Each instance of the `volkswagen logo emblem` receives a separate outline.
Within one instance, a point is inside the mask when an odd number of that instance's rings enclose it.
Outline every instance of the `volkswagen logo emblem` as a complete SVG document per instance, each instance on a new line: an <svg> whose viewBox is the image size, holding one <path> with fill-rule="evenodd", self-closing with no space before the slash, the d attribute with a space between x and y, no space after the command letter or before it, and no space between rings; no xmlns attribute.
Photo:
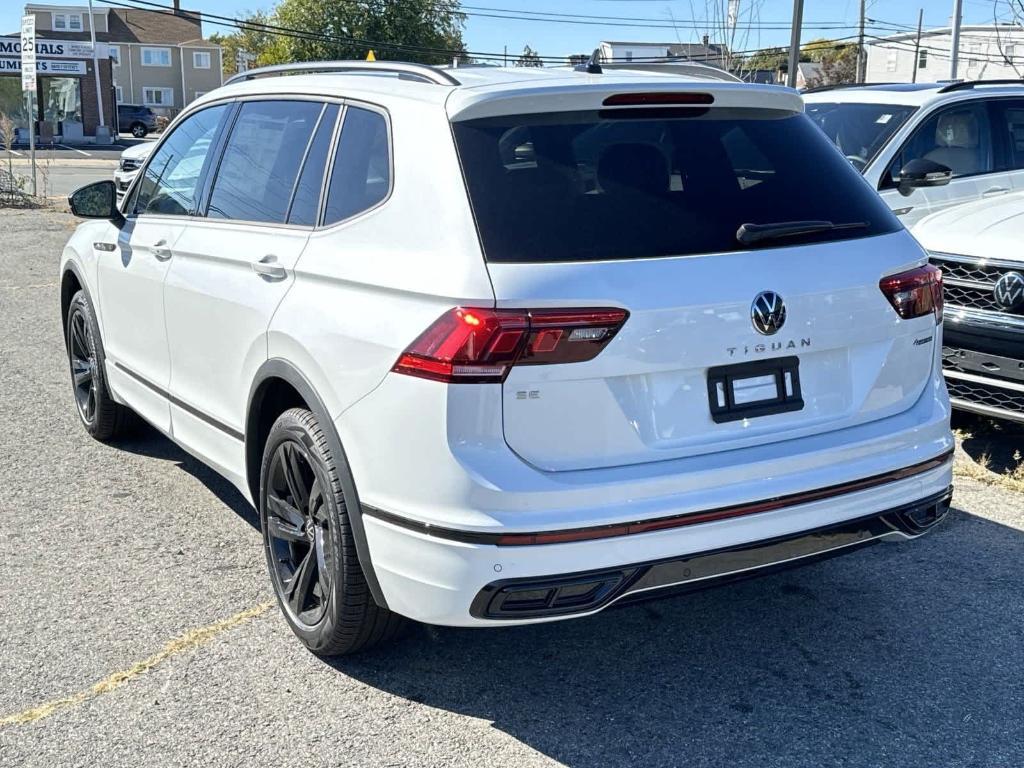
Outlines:
<svg viewBox="0 0 1024 768"><path fill-rule="evenodd" d="M1004 273L994 286L994 297L997 304L1002 308L1012 310L1024 303L1024 275L1015 271Z"/></svg>
<svg viewBox="0 0 1024 768"><path fill-rule="evenodd" d="M751 306L751 315L752 323L756 331L763 335L772 335L782 328L786 319L787 312L782 296L772 291L763 291L756 296Z"/></svg>

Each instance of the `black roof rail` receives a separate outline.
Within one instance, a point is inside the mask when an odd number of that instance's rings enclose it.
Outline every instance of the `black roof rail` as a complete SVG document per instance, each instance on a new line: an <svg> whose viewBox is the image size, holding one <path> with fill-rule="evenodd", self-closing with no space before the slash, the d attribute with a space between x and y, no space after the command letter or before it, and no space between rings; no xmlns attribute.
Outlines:
<svg viewBox="0 0 1024 768"><path fill-rule="evenodd" d="M991 79L989 80L959 81L948 84L941 88L937 93L945 93L963 90L971 89L977 86L996 85L1015 85L1024 86L1024 79Z"/></svg>
<svg viewBox="0 0 1024 768"><path fill-rule="evenodd" d="M355 60L351 61L333 61L311 62L266 66L239 73L227 80L224 85L265 77L281 76L295 74L334 73L345 73L396 74L434 84L454 86L462 85L459 81L447 72L428 65L407 62Z"/></svg>

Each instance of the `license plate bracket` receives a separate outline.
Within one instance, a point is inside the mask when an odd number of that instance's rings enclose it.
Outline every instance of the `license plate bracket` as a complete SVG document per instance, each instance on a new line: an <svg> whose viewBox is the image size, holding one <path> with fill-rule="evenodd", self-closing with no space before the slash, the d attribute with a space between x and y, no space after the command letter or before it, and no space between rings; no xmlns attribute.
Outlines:
<svg viewBox="0 0 1024 768"><path fill-rule="evenodd" d="M716 424L800 410L804 407L799 378L799 358L796 355L708 368L707 385L711 417Z"/></svg>

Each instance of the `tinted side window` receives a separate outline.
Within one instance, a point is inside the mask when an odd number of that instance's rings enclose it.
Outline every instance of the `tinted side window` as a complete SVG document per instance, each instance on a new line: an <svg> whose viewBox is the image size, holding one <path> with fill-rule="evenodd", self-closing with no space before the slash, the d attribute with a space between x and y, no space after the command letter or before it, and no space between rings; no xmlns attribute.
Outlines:
<svg viewBox="0 0 1024 768"><path fill-rule="evenodd" d="M327 159L339 109L338 105L330 104L325 109L308 150L294 193L288 223L293 224L311 226L316 224L324 175L327 169Z"/></svg>
<svg viewBox="0 0 1024 768"><path fill-rule="evenodd" d="M1000 166L1006 170L1024 170L1024 101L1014 100L1001 101L995 102L997 110L996 122L994 127L995 133L1001 133L1006 147L1006 159Z"/></svg>
<svg viewBox="0 0 1024 768"><path fill-rule="evenodd" d="M162 144L147 164L142 181L137 187L138 193L131 210L137 214L189 215L194 212L200 192L199 182L210 157L210 151L222 122L228 113L228 105L220 105L200 111L184 120Z"/></svg>
<svg viewBox="0 0 1024 768"><path fill-rule="evenodd" d="M307 101L255 101L243 103L230 133L212 189L207 217L271 223L284 223L292 193L306 149L322 109L323 104Z"/></svg>
<svg viewBox="0 0 1024 768"><path fill-rule="evenodd" d="M951 169L955 178L993 172L995 168L992 135L987 106L984 102L969 102L940 110L923 121L894 160L888 172L883 178L883 185L890 188L896 184L900 170L912 159L924 158L941 164Z"/></svg>
<svg viewBox="0 0 1024 768"><path fill-rule="evenodd" d="M344 115L342 129L329 185L324 221L328 225L341 221L376 205L386 198L390 187L390 154L386 119L379 113L355 107L348 107Z"/></svg>

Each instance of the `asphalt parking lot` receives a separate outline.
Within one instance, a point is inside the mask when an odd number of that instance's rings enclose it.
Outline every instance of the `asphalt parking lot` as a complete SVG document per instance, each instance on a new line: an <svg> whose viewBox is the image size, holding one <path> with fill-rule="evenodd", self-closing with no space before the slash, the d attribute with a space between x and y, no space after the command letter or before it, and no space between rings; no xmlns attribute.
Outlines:
<svg viewBox="0 0 1024 768"><path fill-rule="evenodd" d="M272 605L255 514L227 482L149 429L113 447L93 442L79 426L72 405L58 315L57 258L75 221L61 212L0 210L0 688L0 766L271 765L380 766L1020 766L1024 757L1024 482L1001 478L1024 434L963 421L964 447L958 457L955 510L934 534L907 545L885 545L794 571L678 599L619 609L576 622L493 631L415 627L396 646L330 664L304 652Z"/></svg>

